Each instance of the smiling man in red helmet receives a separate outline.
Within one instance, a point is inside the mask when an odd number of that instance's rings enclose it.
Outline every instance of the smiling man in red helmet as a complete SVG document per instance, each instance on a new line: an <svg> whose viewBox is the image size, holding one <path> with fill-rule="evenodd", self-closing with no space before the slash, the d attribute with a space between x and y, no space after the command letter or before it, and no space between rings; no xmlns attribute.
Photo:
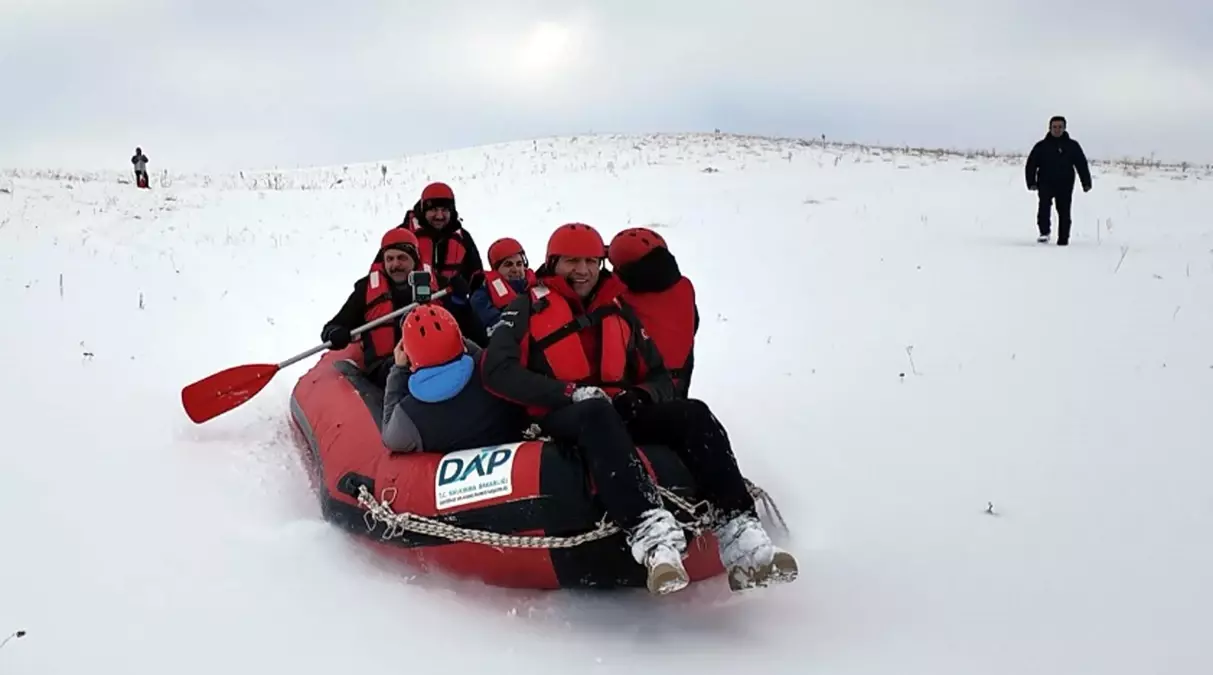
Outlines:
<svg viewBox="0 0 1213 675"><path fill-rule="evenodd" d="M464 227L457 210L454 192L447 183L434 182L425 186L419 199L398 227L410 231L417 237L420 263L432 270L438 280L438 288L450 288L450 293L441 300L442 304L455 314L466 337L481 345L487 344L488 337L484 327L475 318L475 313L459 311L469 304L470 286L472 280L484 272L480 253L472 236ZM474 319L465 322L465 314Z"/></svg>
<svg viewBox="0 0 1213 675"><path fill-rule="evenodd" d="M456 207L455 195L451 187L445 183L434 182L425 186L417 203L406 215L400 227L411 231L419 239L419 251L422 264L429 265L438 278L441 286L446 287L455 276L461 277L465 283L470 283L473 276L484 271L479 251L471 235L464 228Z"/></svg>
<svg viewBox="0 0 1213 675"><path fill-rule="evenodd" d="M688 543L680 526L664 505L635 447L637 443L660 443L677 451L693 477L701 495L716 508L716 533L721 543L721 558L734 591L796 578L796 559L773 544L762 526L724 429L702 401L675 398L674 385L657 349L633 311L618 300L626 286L602 265L606 247L599 233L587 224L573 223L558 227L549 240L544 263L537 272L538 284L508 305L484 355L485 388L505 399L524 405L546 435L579 448L608 515L624 530L634 559L648 570L648 589L657 595L677 591L690 581L681 559Z"/></svg>
<svg viewBox="0 0 1213 675"><path fill-rule="evenodd" d="M529 267L524 248L515 238L502 238L492 243L488 250L489 271L473 280L470 300L474 311L490 337L500 321L501 311L521 293L527 292L536 282L536 275Z"/></svg>

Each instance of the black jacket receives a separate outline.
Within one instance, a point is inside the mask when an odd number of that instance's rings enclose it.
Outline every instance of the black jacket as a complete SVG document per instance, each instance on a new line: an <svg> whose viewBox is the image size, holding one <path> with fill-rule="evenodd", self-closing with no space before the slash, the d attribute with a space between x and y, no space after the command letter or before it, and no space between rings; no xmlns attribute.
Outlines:
<svg viewBox="0 0 1213 675"><path fill-rule="evenodd" d="M1074 190L1076 171L1084 189L1090 189L1092 180L1087 159L1081 145L1069 136L1068 132L1063 132L1059 138L1049 134L1035 144L1027 159L1025 167L1025 178L1029 189L1036 189L1046 192L1064 192Z"/></svg>

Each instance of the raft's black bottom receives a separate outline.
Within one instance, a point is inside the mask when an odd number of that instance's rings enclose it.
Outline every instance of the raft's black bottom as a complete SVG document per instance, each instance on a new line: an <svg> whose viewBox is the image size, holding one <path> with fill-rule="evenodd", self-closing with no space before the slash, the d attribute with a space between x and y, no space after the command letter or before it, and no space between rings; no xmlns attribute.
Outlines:
<svg viewBox="0 0 1213 675"><path fill-rule="evenodd" d="M590 493L588 473L577 449L549 441L544 443L540 468L540 496L434 517L438 521L461 527L504 534L541 530L548 536L569 536L596 529L605 512L598 498ZM569 548L549 549L559 584L563 587L644 587L646 580L644 570L631 556L622 533ZM387 540L381 539L387 528L380 522L368 529L363 509L335 498L327 489L319 456L319 444L296 400L291 398L291 411L297 427L304 437L307 448L305 463L313 476L324 519L354 534L402 547L440 546L453 543L444 538L407 532ZM645 445L642 449L661 486L694 503L697 499L691 475L677 454L669 446ZM351 362L338 361L333 365L357 390L377 424L381 428L383 391L364 377ZM356 499L359 485L364 485L376 495L371 478L351 473L341 477L338 483L340 492Z"/></svg>

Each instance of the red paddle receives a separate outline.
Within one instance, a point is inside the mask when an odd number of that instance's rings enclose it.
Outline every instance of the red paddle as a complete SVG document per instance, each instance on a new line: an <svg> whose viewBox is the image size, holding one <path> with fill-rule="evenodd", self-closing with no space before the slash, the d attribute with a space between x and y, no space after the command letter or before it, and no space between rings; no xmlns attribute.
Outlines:
<svg viewBox="0 0 1213 675"><path fill-rule="evenodd" d="M280 370L331 347L331 342L326 342L277 364L249 364L232 367L218 372L185 386L181 393L182 403L186 413L193 422L202 423L240 406L259 393ZM351 337L356 337L365 331L383 324L415 308L420 303L412 303L351 331ZM449 288L431 294L432 299L448 294Z"/></svg>

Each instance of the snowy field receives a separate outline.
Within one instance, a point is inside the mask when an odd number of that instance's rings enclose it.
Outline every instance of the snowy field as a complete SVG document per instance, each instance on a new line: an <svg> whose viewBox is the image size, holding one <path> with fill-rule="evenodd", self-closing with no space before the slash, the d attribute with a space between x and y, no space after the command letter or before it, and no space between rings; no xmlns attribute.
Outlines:
<svg viewBox="0 0 1213 675"><path fill-rule="evenodd" d="M1035 244L1035 195L1025 190L1021 160L812 145L791 141L687 135L529 141L369 165L207 176L153 174L153 191L134 190L126 173L80 175L66 170L0 174L0 349L6 368L0 399L0 636L29 631L0 649L3 675L286 673L828 673L832 675L1175 675L1213 672L1209 613L1213 597L1213 181L1208 169L1093 167L1095 189L1076 194L1070 247ZM230 365L282 360L319 343L319 331L366 269L383 231L396 224L428 180L447 180L482 252L496 236L516 236L538 261L552 228L579 219L611 235L629 225L658 223L699 292L702 320L693 393L709 402L730 430L746 475L771 492L790 525L803 576L792 585L731 600L722 577L659 601L643 593L508 592L391 568L321 519L286 426L288 392L312 359L281 373L252 402L201 426L191 424L180 407L181 386Z"/></svg>

